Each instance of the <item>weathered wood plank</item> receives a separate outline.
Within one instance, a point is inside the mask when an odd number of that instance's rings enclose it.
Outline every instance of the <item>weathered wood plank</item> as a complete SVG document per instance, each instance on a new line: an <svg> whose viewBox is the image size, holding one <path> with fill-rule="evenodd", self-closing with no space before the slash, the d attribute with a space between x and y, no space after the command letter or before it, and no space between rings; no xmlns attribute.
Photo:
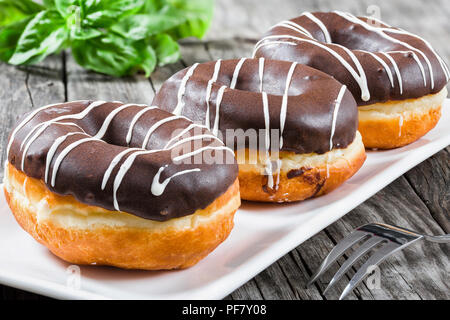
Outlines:
<svg viewBox="0 0 450 320"><path fill-rule="evenodd" d="M450 147L448 147L443 151L426 160L420 165L412 169L404 175L423 202L424 201L432 216L439 224L446 233L450 233L450 164L449 157Z"/></svg>
<svg viewBox="0 0 450 320"><path fill-rule="evenodd" d="M117 78L84 70L75 62L71 55L68 55L66 64L68 100L81 100L86 99L112 101L125 101L129 103L141 103L150 104L154 96L154 91L150 84L149 80L143 76L139 75L132 77Z"/></svg>
<svg viewBox="0 0 450 320"><path fill-rule="evenodd" d="M385 261L381 266L381 288L377 290L370 290L370 294L377 299L446 299L450 298L449 256L450 250L448 246L421 241L404 250L397 253ZM358 226L372 222L381 222L389 224L402 226L410 229L430 234L443 234L442 229L432 218L430 213L425 205L416 194L412 192L411 187L404 177L401 177L358 207L346 216L326 229L334 241L338 241ZM368 298L362 294L363 299ZM366 286L361 284L361 288Z"/></svg>
<svg viewBox="0 0 450 320"><path fill-rule="evenodd" d="M323 231L317 234L312 238L306 241L290 253L293 255L297 255L299 261L304 265L307 272L300 286L305 287L309 278L325 257L335 245L328 235ZM329 291L326 296L322 294L328 283L323 281L323 279L319 279L314 285L307 289L308 291L314 288L320 292L321 296L325 299L336 299L345 287L344 283L339 283ZM355 300L359 299L360 295L359 288L349 295L348 299ZM341 258L336 265L331 266L329 271L332 275L338 270L340 265L343 260Z"/></svg>
<svg viewBox="0 0 450 320"><path fill-rule="evenodd" d="M59 55L50 57L37 65L17 68L13 66L2 63L0 65L0 73L3 75L0 78L0 99L2 102L2 112L0 115L0 122L2 129L0 133L1 169L0 178L3 178L3 168L6 157L6 147L11 128L16 122L19 116L32 109L32 108L60 101L64 101L65 97L65 89L63 79L63 69L62 56Z"/></svg>
<svg viewBox="0 0 450 320"><path fill-rule="evenodd" d="M262 300L264 299L254 279L252 279L236 290L227 297L231 297L234 300L246 300L251 299L258 300Z"/></svg>
<svg viewBox="0 0 450 320"><path fill-rule="evenodd" d="M324 298L316 287L312 286L313 287L307 289L305 285L307 282L309 275L304 264L297 251L294 250L277 261L292 290L294 291L296 299L305 300L320 300L324 299Z"/></svg>
<svg viewBox="0 0 450 320"><path fill-rule="evenodd" d="M277 300L281 299L288 300L296 299L298 298L290 286L285 275L283 273L278 262L275 262L270 266L266 269L257 275L254 279L265 300Z"/></svg>

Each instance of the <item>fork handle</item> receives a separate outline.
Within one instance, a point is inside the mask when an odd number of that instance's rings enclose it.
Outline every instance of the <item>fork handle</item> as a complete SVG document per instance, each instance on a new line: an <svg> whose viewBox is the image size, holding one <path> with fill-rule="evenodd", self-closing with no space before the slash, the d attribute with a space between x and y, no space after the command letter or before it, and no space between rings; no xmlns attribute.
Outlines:
<svg viewBox="0 0 450 320"><path fill-rule="evenodd" d="M432 242L441 243L450 243L450 234L446 234L444 235L434 236L424 235L424 239Z"/></svg>

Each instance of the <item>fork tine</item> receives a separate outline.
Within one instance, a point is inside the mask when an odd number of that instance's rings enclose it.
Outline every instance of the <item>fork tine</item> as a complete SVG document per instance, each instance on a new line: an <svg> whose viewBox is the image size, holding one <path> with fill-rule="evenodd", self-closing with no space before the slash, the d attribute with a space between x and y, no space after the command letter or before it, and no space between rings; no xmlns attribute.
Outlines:
<svg viewBox="0 0 450 320"><path fill-rule="evenodd" d="M372 255L360 268L352 278L348 284L345 288L339 299L340 301L344 298L364 279L368 272L369 267L373 265L376 266L393 253L399 250L405 246L411 243L411 242L401 245L397 243L392 242L388 242L387 244L383 246Z"/></svg>
<svg viewBox="0 0 450 320"><path fill-rule="evenodd" d="M384 238L372 236L353 252L350 256L342 265L333 277L323 293L325 295L328 290L340 279L357 260L381 242L385 240Z"/></svg>
<svg viewBox="0 0 450 320"><path fill-rule="evenodd" d="M368 233L359 230L355 230L352 232L337 244L331 251L324 260L320 266L316 271L311 277L307 284L307 288L318 279L331 265L334 262L349 248L353 245L358 242L365 237L369 235Z"/></svg>

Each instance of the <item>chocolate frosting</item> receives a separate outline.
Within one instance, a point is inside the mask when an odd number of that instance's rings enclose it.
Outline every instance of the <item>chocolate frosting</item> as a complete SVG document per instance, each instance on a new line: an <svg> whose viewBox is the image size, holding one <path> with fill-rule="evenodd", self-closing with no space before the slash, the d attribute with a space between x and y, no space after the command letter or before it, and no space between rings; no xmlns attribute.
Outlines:
<svg viewBox="0 0 450 320"><path fill-rule="evenodd" d="M439 92L448 82L450 73L448 67L427 41L415 35L370 18L356 17L348 13L336 12L326 12L304 13L300 16L288 21L283 21L273 26L255 46L254 56L297 62L310 66L331 75L349 88L360 106L392 100L401 100L420 97Z"/></svg>
<svg viewBox="0 0 450 320"><path fill-rule="evenodd" d="M60 195L72 195L82 203L99 206L111 210L120 210L150 220L163 221L191 214L209 205L232 185L237 177L238 168L232 151L227 148L205 128L194 124L184 117L176 116L155 107L116 102L90 101L76 101L42 107L23 116L10 135L8 147L8 161L16 168L31 177L43 180L50 190ZM203 159L217 160L207 162Z"/></svg>
<svg viewBox="0 0 450 320"><path fill-rule="evenodd" d="M219 60L195 65L180 71L167 80L154 98L153 103L168 111L186 116L194 121L198 121L212 129L213 133L221 135L227 146L237 149L244 146L235 144L235 137L227 135L227 129L278 130L282 134L281 150L299 153L324 153L334 148L345 148L354 140L357 124L357 112L356 103L352 95L343 85L324 73L301 64L265 59L243 59ZM264 141L265 137L259 134L258 139ZM265 145L259 142L258 146ZM271 139L271 145L275 142Z"/></svg>

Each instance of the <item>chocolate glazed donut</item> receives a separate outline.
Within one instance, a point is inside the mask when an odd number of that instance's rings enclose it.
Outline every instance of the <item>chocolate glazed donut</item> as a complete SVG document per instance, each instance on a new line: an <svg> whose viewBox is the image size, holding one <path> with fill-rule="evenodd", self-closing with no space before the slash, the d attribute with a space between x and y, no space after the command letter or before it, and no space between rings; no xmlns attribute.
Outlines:
<svg viewBox="0 0 450 320"><path fill-rule="evenodd" d="M227 146L234 148L238 159L241 198L249 200L280 202L301 200L326 193L336 187L358 170L365 158L365 154L357 130L357 113L355 100L345 86L320 71L295 63L271 60L242 58L233 60L221 60L194 65L178 72L165 82L155 97L153 103L168 111L185 116L204 125L222 138ZM245 144L236 142L249 130L263 131L257 136L252 146L248 143L252 140L245 134ZM256 152L257 164L249 161ZM279 134L273 138L274 129Z"/></svg>
<svg viewBox="0 0 450 320"><path fill-rule="evenodd" d="M11 132L7 149L8 161L5 177L5 193L16 218L25 229L57 255L70 262L105 264L127 268L164 269L187 267L197 262L224 240L231 230L233 215L239 205L239 193L237 183L237 165L231 150L205 128L194 124L184 117L171 114L152 106L99 101L78 101L42 107L24 116ZM204 158L216 160L207 163Z"/></svg>
<svg viewBox="0 0 450 320"><path fill-rule="evenodd" d="M440 116L440 107L446 96L445 86L450 78L449 69L441 58L427 41L402 29L395 28L372 18L356 17L348 13L336 11L332 12L306 12L296 18L281 22L272 27L255 46L254 56L297 62L307 65L332 75L336 79L347 86L354 96L359 106L359 129L366 147L375 148L391 148L401 146L414 141L434 127Z"/></svg>

